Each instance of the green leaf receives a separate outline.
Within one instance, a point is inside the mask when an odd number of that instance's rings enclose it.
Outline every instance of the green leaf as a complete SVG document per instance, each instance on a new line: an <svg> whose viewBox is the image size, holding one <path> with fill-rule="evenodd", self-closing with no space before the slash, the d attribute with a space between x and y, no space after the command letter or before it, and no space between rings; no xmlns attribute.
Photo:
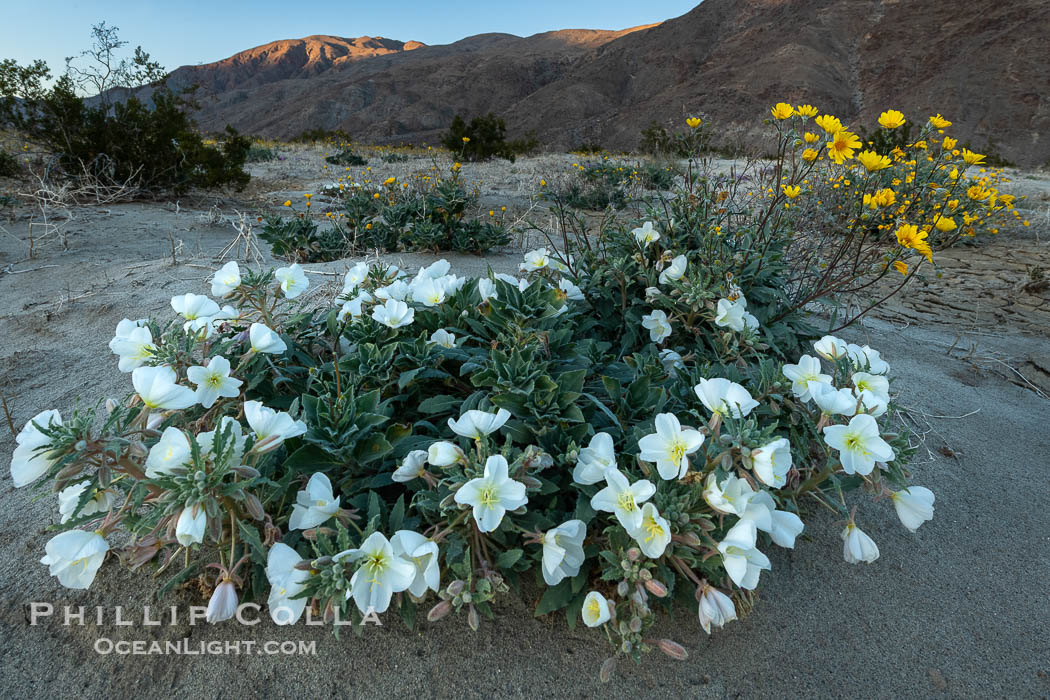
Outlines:
<svg viewBox="0 0 1050 700"><path fill-rule="evenodd" d="M503 569L509 569L520 560L524 553L522 549L518 548L505 551L498 556L496 562L496 567Z"/></svg>
<svg viewBox="0 0 1050 700"><path fill-rule="evenodd" d="M238 520L238 524L242 540L247 543L251 551L252 560L261 566L265 566L267 561L267 552L263 546L256 529L248 525L242 520Z"/></svg>
<svg viewBox="0 0 1050 700"><path fill-rule="evenodd" d="M548 588L538 603L534 614L538 617L549 613L564 607L570 602L572 598L571 581L567 579L554 586Z"/></svg>
<svg viewBox="0 0 1050 700"><path fill-rule="evenodd" d="M417 410L421 413L426 414L435 414L452 412L461 404L461 399L453 396L445 395L439 395L425 399L417 406Z"/></svg>
<svg viewBox="0 0 1050 700"><path fill-rule="evenodd" d="M405 499L404 494L401 494L392 509L388 518L388 528L391 534L401 529L405 514Z"/></svg>

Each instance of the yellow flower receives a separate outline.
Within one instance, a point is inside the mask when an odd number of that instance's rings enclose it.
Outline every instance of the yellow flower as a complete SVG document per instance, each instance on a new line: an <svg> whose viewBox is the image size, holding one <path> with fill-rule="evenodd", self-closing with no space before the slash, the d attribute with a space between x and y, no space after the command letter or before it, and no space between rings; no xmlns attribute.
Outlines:
<svg viewBox="0 0 1050 700"><path fill-rule="evenodd" d="M799 115L803 117L815 117L818 113L818 109L811 105L806 104L797 106L795 111Z"/></svg>
<svg viewBox="0 0 1050 700"><path fill-rule="evenodd" d="M934 128L939 129L943 129L949 127L953 123L945 119L939 113L935 116L929 118L929 122Z"/></svg>
<svg viewBox="0 0 1050 700"><path fill-rule="evenodd" d="M793 199L798 196L801 192L801 188L797 186L782 185L782 191L789 199Z"/></svg>
<svg viewBox="0 0 1050 700"><path fill-rule="evenodd" d="M967 197L972 200L981 201L987 198L989 194L989 191L980 185L973 185L967 189Z"/></svg>
<svg viewBox="0 0 1050 700"><path fill-rule="evenodd" d="M1000 194L999 198L1005 206L1011 206L1016 199L1016 195L1006 194Z"/></svg>
<svg viewBox="0 0 1050 700"><path fill-rule="evenodd" d="M771 110L771 113L773 117L779 120L784 120L790 118L794 113L793 107L789 104L781 102L776 104Z"/></svg>
<svg viewBox="0 0 1050 700"><path fill-rule="evenodd" d="M901 274L906 275L908 271L908 265L902 261L895 261L893 264L893 268Z"/></svg>
<svg viewBox="0 0 1050 700"><path fill-rule="evenodd" d="M935 228L942 233L947 233L957 228L955 221L951 218L941 216L935 223Z"/></svg>
<svg viewBox="0 0 1050 700"><path fill-rule="evenodd" d="M962 153L963 160L969 165L981 165L985 157L986 156L970 151L969 149L963 148Z"/></svg>
<svg viewBox="0 0 1050 700"><path fill-rule="evenodd" d="M396 177L388 177L384 182L384 186L388 186L394 184L396 181Z"/></svg>
<svg viewBox="0 0 1050 700"><path fill-rule="evenodd" d="M828 142L827 146L829 153L829 157L837 163L842 164L845 160L853 157L854 149L861 147L861 142L857 136L851 132L845 130L841 130L834 133L832 141Z"/></svg>
<svg viewBox="0 0 1050 700"><path fill-rule="evenodd" d="M820 139L817 135L807 131L804 135L804 140L807 144L811 144L815 143Z"/></svg>
<svg viewBox="0 0 1050 700"><path fill-rule="evenodd" d="M926 150L927 148L927 144L925 140L919 140L913 144L913 146L919 149Z"/></svg>
<svg viewBox="0 0 1050 700"><path fill-rule="evenodd" d="M818 153L815 149L806 148L801 155L804 161L813 162L818 157Z"/></svg>
<svg viewBox="0 0 1050 700"><path fill-rule="evenodd" d="M686 119L686 123L691 129L695 129L699 127L702 123L701 119L697 117L691 117Z"/></svg>
<svg viewBox="0 0 1050 700"><path fill-rule="evenodd" d="M547 184L545 179L541 179L540 182L540 186L542 187L546 187Z"/></svg>
<svg viewBox="0 0 1050 700"><path fill-rule="evenodd" d="M957 143L957 139L954 139L949 137L945 137L942 142L942 148L945 150L950 151L954 148Z"/></svg>
<svg viewBox="0 0 1050 700"><path fill-rule="evenodd" d="M932 251L926 239L928 235L926 231L920 231L916 225L911 225L905 224L898 228L895 234L898 242L902 247L915 250L927 258L928 261L932 262Z"/></svg>
<svg viewBox="0 0 1050 700"><path fill-rule="evenodd" d="M463 137L462 138L462 142L465 144L470 142L470 138L465 136Z"/></svg>
<svg viewBox="0 0 1050 700"><path fill-rule="evenodd" d="M879 125L887 129L893 129L899 127L905 123L906 121L902 112L895 110L887 110L881 114L878 120Z"/></svg>
<svg viewBox="0 0 1050 700"><path fill-rule="evenodd" d="M303 195L308 200L312 198L313 194L308 193Z"/></svg>
<svg viewBox="0 0 1050 700"><path fill-rule="evenodd" d="M857 156L857 160L866 168L868 172L875 172L887 168L891 166L891 162L889 158L872 151L864 150Z"/></svg>
<svg viewBox="0 0 1050 700"><path fill-rule="evenodd" d="M291 200L288 200L283 203L283 206L287 207L291 207L292 205L292 204Z"/></svg>
<svg viewBox="0 0 1050 700"><path fill-rule="evenodd" d="M865 194L863 200L864 205L868 206L872 209L876 209L883 206L891 206L896 202L894 189L886 188L877 190L874 194Z"/></svg>
<svg viewBox="0 0 1050 700"><path fill-rule="evenodd" d="M833 134L844 129L839 119L829 114L825 114L815 118L815 123L824 130L827 134Z"/></svg>
<svg viewBox="0 0 1050 700"><path fill-rule="evenodd" d="M375 193L373 196L373 198L377 200L380 199L380 195L379 193Z"/></svg>
<svg viewBox="0 0 1050 700"><path fill-rule="evenodd" d="M451 169L453 173L458 173L461 169L462 165L458 162L455 162Z"/></svg>

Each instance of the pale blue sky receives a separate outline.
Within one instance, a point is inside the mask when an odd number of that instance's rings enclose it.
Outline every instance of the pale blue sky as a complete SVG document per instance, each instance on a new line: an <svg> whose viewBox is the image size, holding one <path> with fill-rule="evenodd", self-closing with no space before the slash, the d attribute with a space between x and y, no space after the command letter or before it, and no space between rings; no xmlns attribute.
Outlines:
<svg viewBox="0 0 1050 700"><path fill-rule="evenodd" d="M64 70L64 58L89 47L91 25L103 20L119 28L130 49L139 44L168 70L182 65L212 62L269 41L323 34L350 37L369 35L441 45L478 33L503 32L524 36L550 30L571 28L618 29L665 20L689 12L700 0L533 0L529 2L470 2L462 0L399 1L311 0L304 2L258 0L254 2L129 0L2 0L0 31L0 58L13 58L22 63L43 57L55 73Z"/></svg>

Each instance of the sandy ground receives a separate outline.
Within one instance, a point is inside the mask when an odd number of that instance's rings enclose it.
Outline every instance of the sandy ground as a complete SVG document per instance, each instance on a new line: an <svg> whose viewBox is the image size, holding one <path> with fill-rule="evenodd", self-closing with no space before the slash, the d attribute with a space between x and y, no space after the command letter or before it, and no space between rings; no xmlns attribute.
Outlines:
<svg viewBox="0 0 1050 700"><path fill-rule="evenodd" d="M201 600L192 590L181 591L161 604L179 606L182 617L176 625L142 626L141 605L151 604L156 581L107 562L89 592L66 591L37 563L58 510L53 495L38 500L0 478L0 692L4 697L115 696L218 697L235 688L244 696L465 697L778 697L793 696L1044 697L1050 695L1050 599L1050 481L1047 474L1050 355L1047 291L1020 289L1032 265L1047 265L1050 227L1040 224L1027 238L999 240L955 253L957 275L934 280L920 293L949 302L939 311L916 293L846 334L877 346L890 362L912 428L925 438L914 466L915 481L937 493L936 517L913 535L902 528L889 504L863 502L857 520L879 544L883 556L872 565L852 566L842 561L839 523L823 515L812 516L795 550L770 551L774 571L764 575L754 614L707 637L693 615L662 624L660 632L683 642L691 656L683 663L652 653L643 665L623 664L611 685L600 686L596 673L611 649L601 636L583 628L568 632L562 616L535 620L528 603L505 597L498 618L473 635L462 619L450 618L409 631L391 615L384 626L336 640L327 628L186 624L185 609ZM18 427L39 410L54 407L68 415L78 397L120 396L131 389L105 345L120 318L167 313L172 294L204 291L216 255L234 234L216 214L280 201L281 193L309 191L319 180L305 172L285 181L263 178L241 201L200 199L171 204L129 204L78 212L65 229L67 250L55 235L38 244L37 257L27 261L28 218L0 224L0 373L0 385ZM94 651L99 638L117 640L268 641L316 641L315 655L125 656ZM29 602L107 608L105 624L64 625L59 617L28 625ZM488 257L448 256L460 274L516 268L516 251ZM341 262L309 266L317 283L347 267ZM492 175L493 196L516 193L514 179ZM111 607L119 602L135 625L115 626ZM516 177L531 179L548 165L524 163ZM0 454L10 455L14 440L0 428ZM408 265L427 261L427 256L398 256ZM981 297L980 309L964 300Z"/></svg>

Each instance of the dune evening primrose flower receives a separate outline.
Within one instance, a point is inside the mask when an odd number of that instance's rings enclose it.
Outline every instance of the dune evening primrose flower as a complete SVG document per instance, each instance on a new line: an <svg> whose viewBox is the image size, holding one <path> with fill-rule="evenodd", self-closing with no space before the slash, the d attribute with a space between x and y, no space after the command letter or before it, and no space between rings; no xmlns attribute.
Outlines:
<svg viewBox="0 0 1050 700"><path fill-rule="evenodd" d="M864 413L876 418L884 414L888 408L888 398L875 393L869 390L853 391L857 404L857 413Z"/></svg>
<svg viewBox="0 0 1050 700"><path fill-rule="evenodd" d="M754 521L758 529L767 532L776 545L786 548L793 548L796 538L804 529L804 524L797 514L787 511L777 510L775 501L769 492L763 490L754 493L749 502L750 509L743 518ZM759 517L753 517L753 513L757 514L758 507L766 511Z"/></svg>
<svg viewBox="0 0 1050 700"><path fill-rule="evenodd" d="M492 433L501 428L511 416L510 412L501 408L496 413L492 413L479 410L467 410L458 420L448 419L448 425L456 434L477 440Z"/></svg>
<svg viewBox="0 0 1050 700"><path fill-rule="evenodd" d="M201 504L197 503L183 509L176 523L175 536L180 545L188 547L194 544L202 543L207 523L207 518L205 510Z"/></svg>
<svg viewBox="0 0 1050 700"><path fill-rule="evenodd" d="M738 619L733 601L729 596L705 582L703 586L703 591L699 600L699 614L700 624L706 633L710 634L711 626L723 627L727 622Z"/></svg>
<svg viewBox="0 0 1050 700"><path fill-rule="evenodd" d="M392 299L388 299L383 306L377 306L371 314L372 318L378 322L391 328L397 328L409 325L414 321L414 310L408 307L404 302Z"/></svg>
<svg viewBox="0 0 1050 700"><path fill-rule="evenodd" d="M832 384L816 381L809 381L808 388L812 399L821 410L823 414L828 416L837 415L853 416L856 412L857 398L848 388L836 389Z"/></svg>
<svg viewBox="0 0 1050 700"><path fill-rule="evenodd" d="M91 584L109 549L109 545L100 532L89 532L81 530L69 530L52 537L45 546L45 555L39 562L48 566L50 575L55 576L63 586L73 589L87 589Z"/></svg>
<svg viewBox="0 0 1050 700"><path fill-rule="evenodd" d="M386 300L405 301L412 292L412 287L402 280L396 280L385 286L375 289L375 298Z"/></svg>
<svg viewBox="0 0 1050 700"><path fill-rule="evenodd" d="M706 502L718 513L729 515L743 516L754 492L748 485L746 479L730 476L719 482L715 473L711 472L708 476L705 484L705 488L702 494Z"/></svg>
<svg viewBox="0 0 1050 700"><path fill-rule="evenodd" d="M428 342L435 344L447 349L454 348L456 339L455 335L442 328L433 332Z"/></svg>
<svg viewBox="0 0 1050 700"><path fill-rule="evenodd" d="M551 263L550 255L547 247L527 252L524 257L524 262L518 265L521 271L527 272L539 270L547 268Z"/></svg>
<svg viewBox="0 0 1050 700"><path fill-rule="evenodd" d="M737 332L742 332L747 326L745 321L746 305L739 302L741 300L733 301L723 298L717 302L715 324L720 327L727 327Z"/></svg>
<svg viewBox="0 0 1050 700"><path fill-rule="evenodd" d="M810 382L831 383L832 377L821 372L822 367L819 359L808 355L803 355L796 364L785 364L782 371L785 377L792 381L792 393L802 401L808 401L811 397L811 392L808 386Z"/></svg>
<svg viewBox="0 0 1050 700"><path fill-rule="evenodd" d="M211 294L216 297L222 298L236 290L240 285L242 281L238 264L236 261L230 261L217 271L212 278L211 283Z"/></svg>
<svg viewBox="0 0 1050 700"><path fill-rule="evenodd" d="M665 312L661 310L655 310L650 313L642 316L642 326L650 331L650 338L652 342L657 343L661 342L672 334L672 329L671 324Z"/></svg>
<svg viewBox="0 0 1050 700"><path fill-rule="evenodd" d="M925 522L932 519L934 512L933 504L935 499L934 494L929 489L919 486L911 486L903 490L892 492L891 496L897 515L906 528L914 532Z"/></svg>
<svg viewBox="0 0 1050 700"><path fill-rule="evenodd" d="M876 375L884 375L889 372L890 366L886 361L881 358L879 351L873 349L866 345L860 346L851 343L846 345L846 352L855 370L866 371L871 374Z"/></svg>
<svg viewBox="0 0 1050 700"><path fill-rule="evenodd" d="M751 451L750 458L753 472L761 482L773 488L780 488L786 484L786 476L792 465L792 458L789 441L785 438L781 437L757 449Z"/></svg>
<svg viewBox="0 0 1050 700"><path fill-rule="evenodd" d="M587 446L579 451L572 477L574 482L586 485L594 484L604 480L604 473L607 468L616 465L616 458L613 440L609 433L599 432L594 435Z"/></svg>
<svg viewBox="0 0 1050 700"><path fill-rule="evenodd" d="M76 509L83 494L93 483L89 480L85 480L67 487L58 493L59 504L59 511L62 523L66 523L75 516L79 518L106 512L116 503L117 497L115 493L107 489L92 489L92 495L85 503L78 513Z"/></svg>
<svg viewBox="0 0 1050 700"><path fill-rule="evenodd" d="M154 343L150 329L143 326L138 326L121 328L121 324L134 323L124 318L118 326L117 334L109 343L110 350L119 357L118 368L120 372L130 372L143 365L153 357L157 349Z"/></svg>
<svg viewBox="0 0 1050 700"><path fill-rule="evenodd" d="M187 321L191 321L216 315L221 311L218 304L207 296L189 293L171 298L171 305L174 311L180 315Z"/></svg>
<svg viewBox="0 0 1050 700"><path fill-rule="evenodd" d="M833 361L845 356L847 353L847 344L842 340L834 336L826 335L814 342L813 346L816 353L822 358Z"/></svg>
<svg viewBox="0 0 1050 700"><path fill-rule="evenodd" d="M398 530L390 540L391 547L394 555L410 563L414 568L414 577L407 590L412 596L421 597L429 590L437 592L440 588L440 572L438 560L439 554L438 544L430 539L416 532L408 530Z"/></svg>
<svg viewBox="0 0 1050 700"><path fill-rule="evenodd" d="M619 471L614 465L606 469L604 474L607 486L593 495L590 506L597 511L614 513L620 523L629 533L638 529L642 524L642 511L640 505L651 498L656 493L656 487L648 480L640 480L631 484L626 476Z"/></svg>
<svg viewBox="0 0 1050 700"><path fill-rule="evenodd" d="M16 445L10 464L10 471L15 487L19 488L35 481L45 474L59 459L61 455L41 449L50 443L51 439L40 430L62 425L62 420L58 410L50 409L38 413L26 423L15 439Z"/></svg>
<svg viewBox="0 0 1050 700"><path fill-rule="evenodd" d="M670 265L661 272L659 278L659 283L666 284L671 281L677 281L681 279L687 268L688 262L685 255L678 255L672 260Z"/></svg>
<svg viewBox="0 0 1050 700"><path fill-rule="evenodd" d="M722 555L723 565L730 578L740 587L749 590L754 590L758 583L761 571L771 569L769 559L756 548L757 540L757 529L755 523L749 520L739 520L728 532L725 537L718 545L718 550Z"/></svg>
<svg viewBox="0 0 1050 700"><path fill-rule="evenodd" d="M206 621L212 624L230 619L236 614L239 602L237 592L232 580L224 576L214 590L206 610Z"/></svg>
<svg viewBox="0 0 1050 700"><path fill-rule="evenodd" d="M422 277L413 281L410 287L413 301L420 303L427 307L433 308L438 306L445 302L446 298L446 293L444 287L439 281L429 277Z"/></svg>
<svg viewBox="0 0 1050 700"><path fill-rule="evenodd" d="M659 240L661 236L654 228L652 221L647 221L640 227L631 230L635 239L643 248L647 248L650 244Z"/></svg>
<svg viewBox="0 0 1050 700"><path fill-rule="evenodd" d="M187 377L189 381L197 386L195 397L203 408L211 408L219 397L231 398L239 396L242 381L230 375L231 364L226 358L217 355L212 358L207 366L194 366L187 369Z"/></svg>
<svg viewBox="0 0 1050 700"><path fill-rule="evenodd" d="M171 367L165 366L139 367L132 371L132 381L134 388L145 405L151 409L172 410L178 410L188 408L197 402L195 393L190 388L176 384L177 378L176 373Z"/></svg>
<svg viewBox="0 0 1050 700"><path fill-rule="evenodd" d="M704 442L704 435L693 429L683 429L677 417L670 413L657 414L655 421L655 432L640 439L638 443L641 459L648 462L654 462L661 477L667 481L684 477L689 467L689 456L698 450Z"/></svg>
<svg viewBox="0 0 1050 700"><path fill-rule="evenodd" d="M308 598L295 598L303 589L310 576L310 572L295 567L304 560L294 549L283 543L277 542L271 547L267 557L265 572L271 587L268 599L268 606L270 615L275 624L282 625L294 624L300 619L308 602Z"/></svg>
<svg viewBox="0 0 1050 700"><path fill-rule="evenodd" d="M671 535L669 523L665 518L661 517L657 509L652 503L648 501L642 508L641 526L635 530L629 533L635 540L644 554L651 559L656 559L662 556L671 541Z"/></svg>
<svg viewBox="0 0 1050 700"><path fill-rule="evenodd" d="M357 318L363 315L364 311L364 304L373 302L373 298L368 292L361 290L355 297L344 302L337 315L337 320L341 322L345 320L347 316Z"/></svg>
<svg viewBox="0 0 1050 700"><path fill-rule="evenodd" d="M498 299L498 294L496 290L495 282L491 279L487 278L478 278L478 291L482 301L485 302L491 299Z"/></svg>
<svg viewBox="0 0 1050 700"><path fill-rule="evenodd" d="M753 409L759 405L744 387L725 378L705 379L701 378L699 384L694 387L694 391L703 404L714 414L724 416L728 415L734 418L738 419L748 416Z"/></svg>
<svg viewBox="0 0 1050 700"><path fill-rule="evenodd" d="M548 586L555 586L567 577L572 577L577 575L584 560L583 542L586 537L586 526L581 520L570 520L545 532L542 542L542 575Z"/></svg>
<svg viewBox="0 0 1050 700"><path fill-rule="evenodd" d="M474 518L481 532L491 532L498 527L506 512L524 506L527 502L525 485L508 477L509 466L503 455L493 455L488 458L485 465L483 477L473 479L462 486L456 493L454 499L459 504L472 506Z"/></svg>
<svg viewBox="0 0 1050 700"><path fill-rule="evenodd" d="M584 301L586 298L581 288L566 278L561 278L558 285L560 290L565 293L566 299L574 301Z"/></svg>
<svg viewBox="0 0 1050 700"><path fill-rule="evenodd" d="M147 457L145 475L152 479L171 474L176 469L187 466L191 460L191 447L188 439L183 431L173 426L168 426L163 432L159 441L151 448Z"/></svg>
<svg viewBox="0 0 1050 700"><path fill-rule="evenodd" d="M259 451L269 451L276 448L286 440L304 434L308 428L303 421L293 419L288 413L275 411L257 401L245 401L244 406L244 416L255 434L256 440L254 450Z"/></svg>
<svg viewBox="0 0 1050 700"><path fill-rule="evenodd" d="M880 437L878 424L871 415L860 414L853 417L848 425L831 425L823 428L825 442L831 447L839 451L839 457L845 472L849 474L857 473L863 475L870 474L877 461L890 462L896 457L893 449Z"/></svg>
<svg viewBox="0 0 1050 700"><path fill-rule="evenodd" d="M317 472L312 475L307 484L305 489L298 491L289 522L289 529L311 529L324 523L338 512L340 504L340 498L335 496L329 479L323 472Z"/></svg>
<svg viewBox="0 0 1050 700"><path fill-rule="evenodd" d="M249 339L251 350L257 353L282 354L287 350L287 346L277 333L265 325L257 322L251 324L249 331Z"/></svg>
<svg viewBox="0 0 1050 700"><path fill-rule="evenodd" d="M851 520L841 534L844 544L843 550L844 558L847 563L856 564L862 562L871 563L878 559L880 553L876 543Z"/></svg>
<svg viewBox="0 0 1050 700"><path fill-rule="evenodd" d="M414 564L394 554L392 545L382 533L374 532L358 547L341 552L335 556L336 561L347 560L361 562L352 577L350 594L359 609L363 614L370 610L376 613L382 613L388 610L393 593L407 590L416 579L416 568Z"/></svg>
<svg viewBox="0 0 1050 700"><path fill-rule="evenodd" d="M360 262L349 268L344 276L344 281L341 295L347 295L351 294L367 279L369 268L368 264L364 262Z"/></svg>
<svg viewBox="0 0 1050 700"><path fill-rule="evenodd" d="M861 372L854 372L852 378L856 391L859 395L863 392L870 392L876 396L888 402L889 398L889 384L888 380L885 376Z"/></svg>
<svg viewBox="0 0 1050 700"><path fill-rule="evenodd" d="M462 450L455 444L445 441L439 441L431 444L428 449L428 455L427 460L431 465L440 467L449 466L465 460L465 456Z"/></svg>
<svg viewBox="0 0 1050 700"><path fill-rule="evenodd" d="M587 627L597 627L607 622L611 619L611 614L610 605L607 599L600 593L596 591L591 591L586 595L581 612L582 619Z"/></svg>
<svg viewBox="0 0 1050 700"><path fill-rule="evenodd" d="M674 369L685 367L682 355L670 349L664 349L659 352L659 358L664 369L670 374Z"/></svg>
<svg viewBox="0 0 1050 700"><path fill-rule="evenodd" d="M391 478L394 482L404 483L423 476L428 456L428 452L424 450L414 450L405 457L401 464L394 472Z"/></svg>
<svg viewBox="0 0 1050 700"><path fill-rule="evenodd" d="M293 299L302 294L309 286L309 281L304 271L296 262L291 265L292 266L279 268L274 271L274 278L279 281L280 287L286 298Z"/></svg>

